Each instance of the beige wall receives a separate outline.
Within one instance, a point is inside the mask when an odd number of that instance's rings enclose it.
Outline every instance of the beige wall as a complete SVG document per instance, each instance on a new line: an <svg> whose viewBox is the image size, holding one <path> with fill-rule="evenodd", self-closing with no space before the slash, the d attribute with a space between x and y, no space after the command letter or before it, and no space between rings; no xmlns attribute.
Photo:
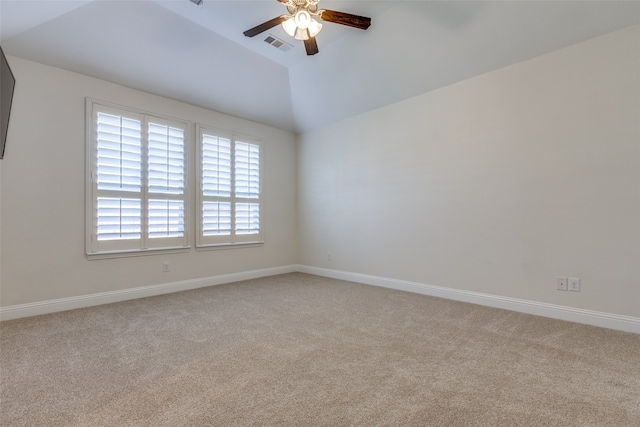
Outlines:
<svg viewBox="0 0 640 427"><path fill-rule="evenodd" d="M17 80L6 153L1 170L2 221L1 226L1 306L6 306L186 280L252 270L291 265L297 263L296 242L296 147L294 134L134 90L92 78L16 58L10 56L11 66ZM84 127L85 96L260 137L264 144L265 245L261 247L184 253L88 261L85 256L84 235L85 132ZM162 265L165 261L170 263L171 272L162 273Z"/></svg>
<svg viewBox="0 0 640 427"><path fill-rule="evenodd" d="M299 172L300 264L631 316L640 316L640 26L634 26L389 106L302 135L299 140ZM580 277L581 293L555 291L557 276Z"/></svg>
<svg viewBox="0 0 640 427"><path fill-rule="evenodd" d="M301 135L297 149L294 134L10 56L11 66L18 78L5 160L0 161L0 303L1 307L294 264L308 265L637 317L640 313L640 40L640 26L635 26L426 94ZM265 246L256 248L212 251L88 261L84 254L84 100L85 96L259 136L265 143ZM556 276L581 277L581 293L555 291ZM171 263L171 273L161 273L164 261Z"/></svg>

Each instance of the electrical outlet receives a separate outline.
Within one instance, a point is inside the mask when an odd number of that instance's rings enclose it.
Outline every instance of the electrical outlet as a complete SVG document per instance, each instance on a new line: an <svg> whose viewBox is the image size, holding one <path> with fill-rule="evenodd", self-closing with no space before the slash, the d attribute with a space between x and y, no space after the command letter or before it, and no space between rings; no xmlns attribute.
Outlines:
<svg viewBox="0 0 640 427"><path fill-rule="evenodd" d="M568 279L563 277L558 277L557 280L557 290L566 291L568 290Z"/></svg>
<svg viewBox="0 0 640 427"><path fill-rule="evenodd" d="M580 290L580 279L578 278L568 278L568 290L570 291L579 292Z"/></svg>
<svg viewBox="0 0 640 427"><path fill-rule="evenodd" d="M162 271L164 272L168 272L170 271L169 264L168 262L163 262L162 265Z"/></svg>
<svg viewBox="0 0 640 427"><path fill-rule="evenodd" d="M331 253L329 252L328 251L326 257L327 261L331 261Z"/></svg>

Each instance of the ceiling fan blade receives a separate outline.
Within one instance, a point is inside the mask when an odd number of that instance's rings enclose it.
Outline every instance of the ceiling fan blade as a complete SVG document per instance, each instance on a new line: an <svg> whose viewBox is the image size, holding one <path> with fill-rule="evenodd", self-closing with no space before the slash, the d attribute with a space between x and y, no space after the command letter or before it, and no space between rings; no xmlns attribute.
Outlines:
<svg viewBox="0 0 640 427"><path fill-rule="evenodd" d="M304 40L304 43L306 51L309 56L319 53L319 51L315 37L310 37L306 40Z"/></svg>
<svg viewBox="0 0 640 427"><path fill-rule="evenodd" d="M285 21L287 17L283 15L284 16L279 16L263 23L244 32L243 34L248 37L253 37L267 30L280 24Z"/></svg>
<svg viewBox="0 0 640 427"><path fill-rule="evenodd" d="M330 10L318 10L318 15L322 20L365 30L371 25L371 18L360 16L342 12Z"/></svg>

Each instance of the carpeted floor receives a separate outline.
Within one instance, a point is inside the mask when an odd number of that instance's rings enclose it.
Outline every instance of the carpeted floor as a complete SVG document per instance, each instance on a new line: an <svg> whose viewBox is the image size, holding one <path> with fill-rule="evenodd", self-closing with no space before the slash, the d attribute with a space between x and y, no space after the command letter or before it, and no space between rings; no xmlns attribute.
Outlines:
<svg viewBox="0 0 640 427"><path fill-rule="evenodd" d="M613 426L640 426L640 335L620 332L370 286L297 273L1 323L0 422L2 426Z"/></svg>

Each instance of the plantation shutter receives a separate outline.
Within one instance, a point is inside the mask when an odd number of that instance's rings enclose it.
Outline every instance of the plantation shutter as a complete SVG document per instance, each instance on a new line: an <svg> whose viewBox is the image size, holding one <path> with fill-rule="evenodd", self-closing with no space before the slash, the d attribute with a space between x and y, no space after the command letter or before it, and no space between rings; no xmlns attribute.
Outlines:
<svg viewBox="0 0 640 427"><path fill-rule="evenodd" d="M235 194L236 198L235 211L236 220L235 223L235 230L238 235L258 234L260 231L260 206L259 202L260 190L260 148L257 144L253 144L244 142L236 142L235 147Z"/></svg>
<svg viewBox="0 0 640 427"><path fill-rule="evenodd" d="M207 134L202 134L202 150L201 154L202 162L201 169L202 183L202 236L231 236L231 188L232 184L231 151L231 139ZM229 239L217 239L223 241Z"/></svg>
<svg viewBox="0 0 640 427"><path fill-rule="evenodd" d="M149 194L148 211L148 234L151 239L169 237L183 237L185 229L185 203L184 199L185 187L185 149L184 130L167 125L150 122L148 126L148 138L149 142L148 155L148 190Z"/></svg>
<svg viewBox="0 0 640 427"><path fill-rule="evenodd" d="M142 120L139 116L126 117L108 112L98 112L96 116L96 185L97 189L96 214L96 238L98 242L116 240L127 241L136 241L142 238ZM124 243L120 245L129 248L138 247L137 243L130 244Z"/></svg>
<svg viewBox="0 0 640 427"><path fill-rule="evenodd" d="M260 211L261 196L260 177L260 145L258 141L246 142L238 141L235 135L223 131L199 127L200 159L201 177L199 197L200 214L199 218L200 228L198 239L198 246L223 245L261 242L262 238Z"/></svg>
<svg viewBox="0 0 640 427"><path fill-rule="evenodd" d="M186 156L185 152L186 124L102 104L88 99L88 119L92 120L88 132L87 168L89 180L87 186L87 255L93 254L141 251L163 248L187 247L186 224Z"/></svg>

